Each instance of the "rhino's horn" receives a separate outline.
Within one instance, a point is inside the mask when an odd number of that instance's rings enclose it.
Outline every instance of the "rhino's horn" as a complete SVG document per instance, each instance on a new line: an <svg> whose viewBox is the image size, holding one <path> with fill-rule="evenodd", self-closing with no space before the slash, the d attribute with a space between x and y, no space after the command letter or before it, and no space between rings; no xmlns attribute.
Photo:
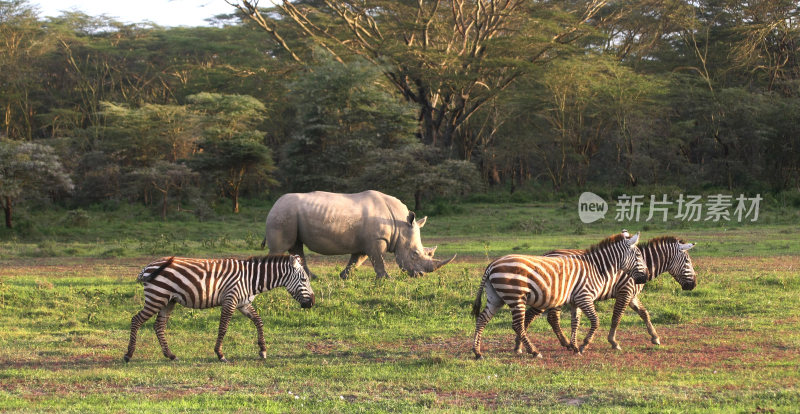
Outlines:
<svg viewBox="0 0 800 414"><path fill-rule="evenodd" d="M434 266L434 271L451 262L456 258L456 254L455 254L450 258L444 261L440 260L434 260L435 265Z"/></svg>

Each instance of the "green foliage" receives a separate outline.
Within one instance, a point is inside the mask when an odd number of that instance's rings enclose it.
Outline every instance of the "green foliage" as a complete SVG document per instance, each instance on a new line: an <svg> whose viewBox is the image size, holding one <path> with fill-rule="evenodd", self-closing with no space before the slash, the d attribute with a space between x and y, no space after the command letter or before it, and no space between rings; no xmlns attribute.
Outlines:
<svg viewBox="0 0 800 414"><path fill-rule="evenodd" d="M79 227L85 227L89 225L90 220L90 216L88 212L82 209L77 209L75 210L71 210L66 213L62 222L66 225L70 226Z"/></svg>
<svg viewBox="0 0 800 414"><path fill-rule="evenodd" d="M200 152L187 161L192 168L215 180L217 185L227 197L232 199L234 212L239 213L239 196L242 185L247 179L257 181L261 188L270 187L276 184L270 173L274 170L271 149L264 144L264 132L255 129L266 109L265 105L251 96L203 93L187 97L194 109L200 112L204 138L200 146Z"/></svg>
<svg viewBox="0 0 800 414"><path fill-rule="evenodd" d="M359 60L345 64L329 60L324 60L290 85L292 105L296 114L295 129L282 149L281 172L288 189L296 191L324 190L333 191L349 191L373 187L361 187L356 181L365 168L380 162L373 158L372 152L378 150L392 151L413 141L414 122L412 108L398 101L397 97L390 93L376 68Z"/></svg>
<svg viewBox="0 0 800 414"><path fill-rule="evenodd" d="M40 18L27 1L0 1L4 47L0 48L0 110L0 134L5 140L45 142L52 147L76 186L70 198L56 197L61 207L134 202L158 206L160 189L144 187L134 171L195 158L201 174L188 182L180 204L170 204L170 215L193 211L204 217L218 198L246 196L264 197L274 185L285 191L391 189L418 206L438 197L473 196L488 184L511 193L510 201L556 200L587 187L631 189L667 185L683 191L727 190L777 193L797 187L800 180L800 59L795 45L800 38L794 4L786 1L739 4L731 0L663 3L611 2L595 9L592 2L508 2L505 8L483 9L479 2L459 8L434 7L435 2L408 3L306 2L301 7L280 1L259 19L240 1L244 12L220 22L220 27L164 28L69 12L54 18Z"/></svg>
<svg viewBox="0 0 800 414"><path fill-rule="evenodd" d="M368 154L372 164L365 167L357 182L361 188L372 188L395 195L405 200L414 200L414 210L422 209L422 198L429 195L446 196L461 196L481 190L483 185L473 164L460 160L442 159L442 152L431 147L420 144L413 144L397 149L377 149Z"/></svg>
<svg viewBox="0 0 800 414"><path fill-rule="evenodd" d="M22 199L41 194L73 191L74 186L70 177L63 167L58 156L52 147L36 143L25 142L21 143L0 139L0 204L3 208L5 213L5 227L12 228L12 211L14 204Z"/></svg>

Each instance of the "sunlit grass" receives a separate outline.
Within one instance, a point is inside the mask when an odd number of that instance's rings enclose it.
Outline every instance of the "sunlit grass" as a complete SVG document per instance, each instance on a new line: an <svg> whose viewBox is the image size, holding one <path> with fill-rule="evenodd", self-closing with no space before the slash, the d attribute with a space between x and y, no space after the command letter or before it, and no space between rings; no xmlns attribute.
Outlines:
<svg viewBox="0 0 800 414"><path fill-rule="evenodd" d="M196 310L176 307L166 332L178 361L169 361L162 356L150 320L141 330L136 354L129 364L122 363L131 317L143 306L142 288L134 282L137 272L153 257L170 254L217 257L258 255L263 218L256 214L209 222L132 220L115 223L111 212L72 238L68 228L33 237L2 237L0 248L0 410L77 412L208 411L324 412L421 411L583 412L794 411L800 404L800 316L797 311L800 232L790 223L725 228L707 225L677 229L624 225L648 238L670 233L698 243L692 254L698 274L698 288L686 293L666 273L649 284L641 296L661 337L662 346L652 346L643 323L633 311L627 310L616 336L624 350L614 353L605 341L614 302L597 303L601 327L587 354L579 358L561 349L544 319L531 324L531 339L546 356L542 361L514 354L510 312L501 310L486 328L483 361L473 361L471 350L474 323L469 314L481 273L490 259L506 253L538 253L557 247L585 247L622 228L618 222L569 229L570 216L555 205L518 205L502 214L502 206L477 205L456 215L431 217L422 234L426 245L439 244L438 256L459 254L457 261L423 278L411 279L389 264L390 280L376 281L369 261L347 282L337 278L348 257L309 256L309 265L321 277L313 282L318 305L304 311L282 288L259 296L254 303L264 319L269 358L258 359L255 330L248 318L235 314L223 347L233 365L220 364L213 352L220 309ZM521 221L527 217L542 217L545 228ZM588 322L584 320L580 336L585 334Z"/></svg>

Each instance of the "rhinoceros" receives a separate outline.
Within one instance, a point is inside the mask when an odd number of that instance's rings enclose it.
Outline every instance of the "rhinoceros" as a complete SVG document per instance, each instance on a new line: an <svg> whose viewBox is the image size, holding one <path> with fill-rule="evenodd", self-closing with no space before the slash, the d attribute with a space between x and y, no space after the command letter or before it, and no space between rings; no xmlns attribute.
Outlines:
<svg viewBox="0 0 800 414"><path fill-rule="evenodd" d="M302 257L304 244L312 251L325 255L351 254L350 260L339 276L344 279L369 257L378 278L388 277L384 262L384 254L389 251L395 254L397 264L402 270L415 277L434 271L452 261L456 256L444 261L433 259L434 248L423 248L420 237L420 228L426 224L427 216L417 221L415 215L397 198L375 191L366 191L354 194L343 194L317 191L308 193L288 193L279 198L270 211L266 220L266 233L262 247L266 244L271 254L288 252Z"/></svg>

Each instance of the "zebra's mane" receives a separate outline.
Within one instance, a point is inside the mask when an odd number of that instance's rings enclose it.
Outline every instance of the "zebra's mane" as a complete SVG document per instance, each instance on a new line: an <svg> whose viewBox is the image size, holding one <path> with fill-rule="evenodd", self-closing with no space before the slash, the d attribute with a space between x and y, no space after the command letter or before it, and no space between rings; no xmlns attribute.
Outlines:
<svg viewBox="0 0 800 414"><path fill-rule="evenodd" d="M591 246L585 250L585 255L605 248L620 241L625 239L625 236L621 234L617 234L610 236L596 244Z"/></svg>
<svg viewBox="0 0 800 414"><path fill-rule="evenodd" d="M674 236L662 236L640 242L638 245L641 249L647 248L651 245L678 243L685 244L685 241Z"/></svg>
<svg viewBox="0 0 800 414"><path fill-rule="evenodd" d="M271 261L288 261L291 256L284 254L268 254L270 255L251 256L243 260L246 262L256 263L260 262Z"/></svg>

